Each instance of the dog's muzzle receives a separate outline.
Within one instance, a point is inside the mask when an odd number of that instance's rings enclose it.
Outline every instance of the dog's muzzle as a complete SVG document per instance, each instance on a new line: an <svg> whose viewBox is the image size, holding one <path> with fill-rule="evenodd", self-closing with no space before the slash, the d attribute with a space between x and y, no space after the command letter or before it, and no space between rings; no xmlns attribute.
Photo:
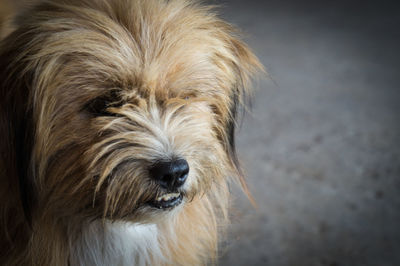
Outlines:
<svg viewBox="0 0 400 266"><path fill-rule="evenodd" d="M179 205L182 201L183 195L177 191L185 182L188 176L189 170L189 165L185 159L179 159L175 160L165 161L160 161L153 165L149 170L151 178L153 178L162 188L166 190L166 194L160 196L152 202L152 206L162 209L171 208Z"/></svg>

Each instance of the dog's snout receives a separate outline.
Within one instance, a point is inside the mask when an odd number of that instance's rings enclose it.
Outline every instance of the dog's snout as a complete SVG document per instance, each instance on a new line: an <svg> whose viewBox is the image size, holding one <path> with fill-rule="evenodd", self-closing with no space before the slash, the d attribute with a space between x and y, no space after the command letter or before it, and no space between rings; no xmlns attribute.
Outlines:
<svg viewBox="0 0 400 266"><path fill-rule="evenodd" d="M187 178L189 171L189 166L186 160L182 159L177 159L179 160L165 161L158 162L150 168L150 173L151 177L155 180L164 188L170 189L174 189L178 188L184 184Z"/></svg>

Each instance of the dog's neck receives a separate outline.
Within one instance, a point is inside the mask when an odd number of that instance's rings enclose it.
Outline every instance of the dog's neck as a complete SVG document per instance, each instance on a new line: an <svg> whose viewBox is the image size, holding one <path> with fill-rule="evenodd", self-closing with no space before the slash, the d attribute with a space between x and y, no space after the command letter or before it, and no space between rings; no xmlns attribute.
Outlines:
<svg viewBox="0 0 400 266"><path fill-rule="evenodd" d="M116 222L103 224L100 222L94 222L87 226L82 232L81 236L77 239L71 241L71 252L70 257L71 261L71 265L80 265L81 262L85 262L85 265L94 265L98 266L113 265L152 265L156 261L164 261L162 252L159 243L159 232L155 224L143 225L131 223Z"/></svg>

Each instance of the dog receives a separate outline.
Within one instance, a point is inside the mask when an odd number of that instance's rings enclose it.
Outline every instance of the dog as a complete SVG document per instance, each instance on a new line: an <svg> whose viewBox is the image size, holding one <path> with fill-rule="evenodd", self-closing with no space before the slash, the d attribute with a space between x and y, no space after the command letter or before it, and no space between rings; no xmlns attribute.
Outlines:
<svg viewBox="0 0 400 266"><path fill-rule="evenodd" d="M262 67L257 58L243 42L235 28L218 17L213 8L190 0L56 0L39 2L17 15L14 21L14 30L0 42L0 199L0 265L203 265L216 262L219 236L228 222L229 184L236 180L247 190L235 151L235 129L240 112L250 92L251 79Z"/></svg>

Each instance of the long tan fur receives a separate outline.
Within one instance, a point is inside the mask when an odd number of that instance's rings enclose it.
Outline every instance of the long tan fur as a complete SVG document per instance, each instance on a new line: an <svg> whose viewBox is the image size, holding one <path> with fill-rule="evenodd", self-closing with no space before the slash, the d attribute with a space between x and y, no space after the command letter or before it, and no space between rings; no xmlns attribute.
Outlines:
<svg viewBox="0 0 400 266"><path fill-rule="evenodd" d="M252 73L262 67L244 43L240 41L234 28L217 17L211 8L186 0L55 0L40 3L16 17L16 29L1 42L0 51L0 198L0 265L202 265L217 259L218 231L226 224L229 197L228 184L231 178L242 178L237 161L234 144L234 130L239 106L243 104ZM157 161L176 157L185 158L191 168L185 185L178 191L183 195L183 203L170 210L159 210L146 204L165 193L149 176L148 168Z"/></svg>

